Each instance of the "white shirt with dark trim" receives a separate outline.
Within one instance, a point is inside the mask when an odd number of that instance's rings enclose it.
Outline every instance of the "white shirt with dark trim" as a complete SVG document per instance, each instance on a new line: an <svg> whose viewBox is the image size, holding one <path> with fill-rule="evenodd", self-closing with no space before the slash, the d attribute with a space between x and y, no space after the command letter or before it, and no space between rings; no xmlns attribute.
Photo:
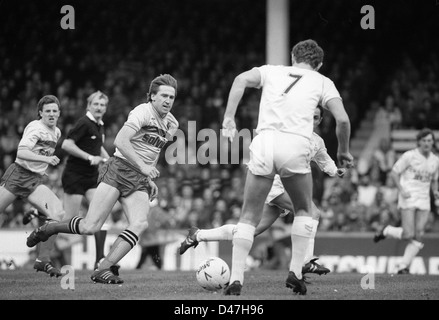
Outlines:
<svg viewBox="0 0 439 320"><path fill-rule="evenodd" d="M179 123L171 113L162 118L153 107L151 103L142 103L136 107L129 113L128 118L124 125L129 127L136 131L135 135L130 140L132 146L139 157L143 160L145 164L152 165L156 165L161 150L177 131ZM129 162L116 147L114 155Z"/></svg>

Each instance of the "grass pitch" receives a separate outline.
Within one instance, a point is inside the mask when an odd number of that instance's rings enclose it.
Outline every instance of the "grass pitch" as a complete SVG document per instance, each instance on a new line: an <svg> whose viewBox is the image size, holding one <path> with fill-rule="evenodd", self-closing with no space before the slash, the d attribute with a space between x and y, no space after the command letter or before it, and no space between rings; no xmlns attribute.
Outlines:
<svg viewBox="0 0 439 320"><path fill-rule="evenodd" d="M1 270L0 275L0 300L172 300L186 301L191 300L198 301L209 300L229 302L242 300L383 300L439 300L439 276L423 275L400 275L378 274L368 278L367 283L363 278L365 274L347 274L309 275L308 293L304 296L294 295L291 290L285 287L286 272L277 270L253 270L245 272L245 283L240 296L224 296L221 292L213 293L205 290L198 285L195 276L195 271L191 272L175 271L121 270L121 277L125 282L121 285L94 284L90 279L92 271L86 270L75 271L74 284L74 289L63 289L62 278L50 278L47 274L30 270ZM364 289L365 285L369 288Z"/></svg>

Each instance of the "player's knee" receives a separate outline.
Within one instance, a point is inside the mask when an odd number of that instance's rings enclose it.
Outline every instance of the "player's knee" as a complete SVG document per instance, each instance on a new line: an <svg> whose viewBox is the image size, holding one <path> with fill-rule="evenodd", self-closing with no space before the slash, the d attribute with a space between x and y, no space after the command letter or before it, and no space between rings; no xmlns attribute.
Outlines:
<svg viewBox="0 0 439 320"><path fill-rule="evenodd" d="M129 226L126 228L137 234L141 234L142 232L148 228L148 223L147 219L138 219L140 220L132 221L131 221Z"/></svg>
<svg viewBox="0 0 439 320"><path fill-rule="evenodd" d="M91 223L83 220L84 223L80 225L80 228L81 234L87 235L91 235L94 234L100 230L100 225L99 225L96 223Z"/></svg>
<svg viewBox="0 0 439 320"><path fill-rule="evenodd" d="M59 210L61 211L58 211L54 214L53 214L51 218L59 221L63 220L65 217L65 211L63 210Z"/></svg>
<svg viewBox="0 0 439 320"><path fill-rule="evenodd" d="M426 232L422 229L418 229L420 230L416 230L416 232L414 236L414 239L418 241L422 241L421 240L423 237L425 233Z"/></svg>
<svg viewBox="0 0 439 320"><path fill-rule="evenodd" d="M406 240L410 240L415 238L415 234L414 230L403 229L403 231L401 237L402 239Z"/></svg>

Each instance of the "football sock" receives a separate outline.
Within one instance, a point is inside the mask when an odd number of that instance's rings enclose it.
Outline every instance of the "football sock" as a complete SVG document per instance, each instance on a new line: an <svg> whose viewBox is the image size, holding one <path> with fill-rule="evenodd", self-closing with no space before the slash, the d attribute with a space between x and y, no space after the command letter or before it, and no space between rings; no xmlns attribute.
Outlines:
<svg viewBox="0 0 439 320"><path fill-rule="evenodd" d="M105 256L104 253L104 249L107 232L106 230L100 230L94 234L95 239L96 257L96 262L99 262Z"/></svg>
<svg viewBox="0 0 439 320"><path fill-rule="evenodd" d="M201 229L197 232L196 237L197 237L197 241L213 241L228 240L232 240L233 238L233 232L236 227L236 225L231 224L227 224L220 227L211 229Z"/></svg>
<svg viewBox="0 0 439 320"><path fill-rule="evenodd" d="M256 228L249 224L240 222L236 226L236 230L233 236L232 261L230 284L237 280L243 285L244 281L244 274L246 263L247 258L253 244L254 235Z"/></svg>
<svg viewBox="0 0 439 320"><path fill-rule="evenodd" d="M313 257L314 256L314 252L315 238L318 227L319 221L314 219L313 218L312 223L313 228L311 233L311 237L309 240L309 242L306 255L305 258L305 263L310 261Z"/></svg>
<svg viewBox="0 0 439 320"><path fill-rule="evenodd" d="M112 246L110 251L99 266L99 270L109 269L112 266L116 264L136 245L138 240L138 236L131 231L127 229L122 232L115 241Z"/></svg>
<svg viewBox="0 0 439 320"><path fill-rule="evenodd" d="M416 240L412 240L407 244L402 260L401 265L403 266L402 268L410 266L411 263L416 256L422 248L423 248L424 244Z"/></svg>
<svg viewBox="0 0 439 320"><path fill-rule="evenodd" d="M384 236L396 239L400 239L402 238L403 228L401 227L395 227L388 225L390 226L386 226L383 231Z"/></svg>
<svg viewBox="0 0 439 320"><path fill-rule="evenodd" d="M289 271L293 271L298 279L302 279L302 273L301 273L307 251L313 228L312 218L307 216L299 216L295 217L291 228L292 250L292 254L291 258Z"/></svg>
<svg viewBox="0 0 439 320"><path fill-rule="evenodd" d="M46 229L46 232L50 235L59 233L80 234L81 234L79 230L79 225L80 221L84 218L78 217L80 216L76 216L72 218L64 221L59 222L49 223Z"/></svg>

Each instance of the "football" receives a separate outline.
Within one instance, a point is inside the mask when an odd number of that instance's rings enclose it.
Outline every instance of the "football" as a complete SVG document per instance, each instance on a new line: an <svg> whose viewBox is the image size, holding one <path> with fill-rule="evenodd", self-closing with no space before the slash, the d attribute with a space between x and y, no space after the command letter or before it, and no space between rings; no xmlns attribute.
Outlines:
<svg viewBox="0 0 439 320"><path fill-rule="evenodd" d="M211 291L217 291L223 289L228 285L230 278L230 270L228 265L225 261L218 257L212 257L203 261L199 266L196 272L196 279L200 286L206 290Z"/></svg>

